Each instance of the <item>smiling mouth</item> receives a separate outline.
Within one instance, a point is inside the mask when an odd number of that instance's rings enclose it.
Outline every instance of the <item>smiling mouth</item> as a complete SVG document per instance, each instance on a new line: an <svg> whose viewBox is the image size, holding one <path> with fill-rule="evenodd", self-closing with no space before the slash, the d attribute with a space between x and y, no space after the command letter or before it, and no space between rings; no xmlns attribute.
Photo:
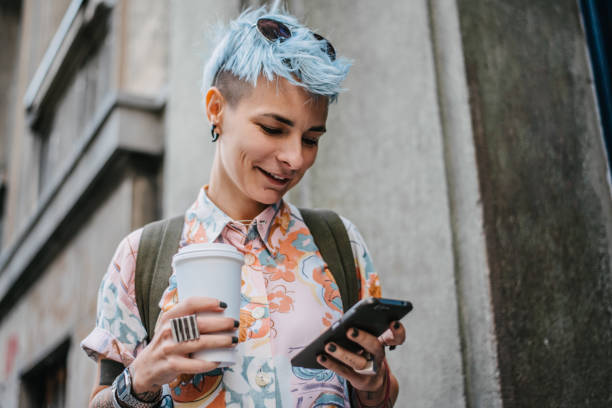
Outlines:
<svg viewBox="0 0 612 408"><path fill-rule="evenodd" d="M288 183L290 180L290 178L283 178L268 172L259 167L257 167L259 170L271 180L278 184L284 185Z"/></svg>

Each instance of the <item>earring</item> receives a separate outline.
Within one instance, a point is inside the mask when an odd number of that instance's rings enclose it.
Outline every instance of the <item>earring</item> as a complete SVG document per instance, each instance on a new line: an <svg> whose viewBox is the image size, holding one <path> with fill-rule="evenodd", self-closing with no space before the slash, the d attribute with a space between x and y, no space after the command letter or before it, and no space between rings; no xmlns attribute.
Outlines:
<svg viewBox="0 0 612 408"><path fill-rule="evenodd" d="M212 142L216 142L219 136L219 134L215 132L215 130L217 126L216 124L213 124L211 128L211 132Z"/></svg>

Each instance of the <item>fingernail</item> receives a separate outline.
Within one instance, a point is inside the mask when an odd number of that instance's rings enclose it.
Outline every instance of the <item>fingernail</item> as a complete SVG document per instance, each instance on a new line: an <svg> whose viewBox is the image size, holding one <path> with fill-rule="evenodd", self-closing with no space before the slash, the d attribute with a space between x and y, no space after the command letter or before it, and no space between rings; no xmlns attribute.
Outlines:
<svg viewBox="0 0 612 408"><path fill-rule="evenodd" d="M239 320L234 320L234 328L238 328L240 324Z"/></svg>
<svg viewBox="0 0 612 408"><path fill-rule="evenodd" d="M359 333L359 331L355 328L353 328L352 331L351 336L355 338L358 337Z"/></svg>
<svg viewBox="0 0 612 408"><path fill-rule="evenodd" d="M394 330L395 329L399 329L400 327L400 323L396 321L393 325Z"/></svg>
<svg viewBox="0 0 612 408"><path fill-rule="evenodd" d="M397 347L395 345L391 345L390 347L389 345L389 349L390 351L395 349Z"/></svg>
<svg viewBox="0 0 612 408"><path fill-rule="evenodd" d="M320 355L320 360L324 362L328 361L327 360L327 357L324 355Z"/></svg>
<svg viewBox="0 0 612 408"><path fill-rule="evenodd" d="M238 337L234 336L232 336L232 342L233 344L237 344L239 340Z"/></svg>
<svg viewBox="0 0 612 408"><path fill-rule="evenodd" d="M327 347L330 352L335 352L337 348L336 347L334 344L329 344L328 347Z"/></svg>
<svg viewBox="0 0 612 408"><path fill-rule="evenodd" d="M227 308L227 304L225 302L221 301L219 303L219 307L224 309Z"/></svg>

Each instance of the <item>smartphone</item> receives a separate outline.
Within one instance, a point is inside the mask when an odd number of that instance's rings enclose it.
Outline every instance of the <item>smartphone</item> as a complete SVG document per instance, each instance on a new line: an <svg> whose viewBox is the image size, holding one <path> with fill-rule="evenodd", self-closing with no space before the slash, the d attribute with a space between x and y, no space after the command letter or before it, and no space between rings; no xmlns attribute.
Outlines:
<svg viewBox="0 0 612 408"><path fill-rule="evenodd" d="M354 327L368 332L377 337L389 328L390 323L401 319L412 310L412 304L408 301L383 298L368 297L353 305L339 320L335 322L324 332L306 346L291 359L291 365L300 367L324 369L316 360L316 356L324 352L324 346L331 341L352 352L358 352L362 349L360 345L348 339L345 334L349 328Z"/></svg>

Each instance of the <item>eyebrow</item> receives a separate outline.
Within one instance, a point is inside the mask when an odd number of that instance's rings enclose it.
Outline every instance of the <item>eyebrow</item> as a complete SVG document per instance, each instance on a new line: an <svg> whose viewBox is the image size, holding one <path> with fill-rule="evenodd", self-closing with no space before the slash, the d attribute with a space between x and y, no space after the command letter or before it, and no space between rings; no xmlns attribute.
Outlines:
<svg viewBox="0 0 612 408"><path fill-rule="evenodd" d="M294 127L294 122L282 116L272 113L265 113L261 116L270 117L274 119L291 127ZM309 127L308 131L321 132L325 134L326 130L325 126L314 126L310 128Z"/></svg>

